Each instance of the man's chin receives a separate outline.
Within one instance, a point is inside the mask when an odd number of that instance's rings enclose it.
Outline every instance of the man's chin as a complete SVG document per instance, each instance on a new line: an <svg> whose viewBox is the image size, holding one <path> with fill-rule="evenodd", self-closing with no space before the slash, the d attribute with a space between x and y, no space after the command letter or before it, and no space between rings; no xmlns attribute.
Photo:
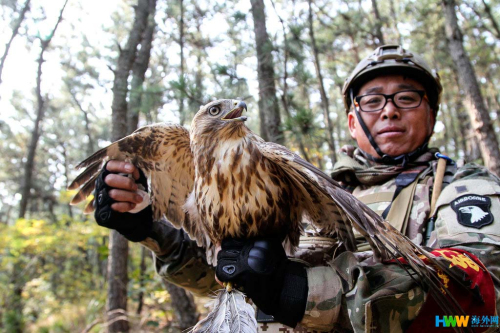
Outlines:
<svg viewBox="0 0 500 333"><path fill-rule="evenodd" d="M404 148L400 145L396 147L393 146L389 147L381 147L379 148L383 151L382 152L390 156L398 156L409 153L411 152L410 148Z"/></svg>

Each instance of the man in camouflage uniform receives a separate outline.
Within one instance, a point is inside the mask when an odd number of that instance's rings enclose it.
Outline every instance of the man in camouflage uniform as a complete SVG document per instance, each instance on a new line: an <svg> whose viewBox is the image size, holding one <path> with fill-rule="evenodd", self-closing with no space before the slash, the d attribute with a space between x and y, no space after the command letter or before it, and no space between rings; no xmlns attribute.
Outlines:
<svg viewBox="0 0 500 333"><path fill-rule="evenodd" d="M434 254L460 270L465 284L472 287L457 286L444 274L438 274L444 286L455 296L467 315L496 317L500 298L500 270L496 259L500 251L500 180L482 167L468 164L459 168L451 161L447 162L442 180L436 181L439 160L447 158L426 147L433 131L442 88L438 77L421 58L397 46L389 45L378 48L358 65L347 80L343 90L351 135L359 147L344 147L332 174L343 186L417 244L434 249ZM275 269L261 276L244 265L237 284L253 283L270 284L278 291L264 295L256 291L250 297L265 303L268 312L289 326L274 322L272 317L260 314L259 331L267 332L417 332L423 329L436 330L436 315L450 315L441 311L427 291L422 289L405 269L393 263L376 263L365 240L359 237L358 253L343 252L335 239L320 237L307 228L295 257L305 268L304 278L291 283ZM206 264L203 250L198 248L183 231L172 228L168 222L160 221L153 224L151 233L141 243L153 251L157 272L165 279L202 296L220 287L215 280L215 270ZM113 179L104 179L109 187L132 191L132 187L116 175ZM106 168L110 171L138 174L137 170L127 171L123 162L111 161ZM229 279L220 269L230 249L223 242L217 272L219 279ZM116 202L131 201L115 194ZM307 291L303 296L296 293L297 287ZM475 329L495 331L494 326ZM249 240L249 248L253 249L254 240ZM129 209L114 209L125 213ZM248 260L243 255L238 260ZM442 184L442 193L437 189Z"/></svg>

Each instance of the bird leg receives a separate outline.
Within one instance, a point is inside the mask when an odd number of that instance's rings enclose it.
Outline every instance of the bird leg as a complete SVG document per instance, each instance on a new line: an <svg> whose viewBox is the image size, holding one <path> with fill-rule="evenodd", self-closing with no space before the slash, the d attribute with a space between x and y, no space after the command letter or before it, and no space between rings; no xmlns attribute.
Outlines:
<svg viewBox="0 0 500 333"><path fill-rule="evenodd" d="M232 282L224 282L223 285L225 288L227 292L231 292L233 288L233 286Z"/></svg>

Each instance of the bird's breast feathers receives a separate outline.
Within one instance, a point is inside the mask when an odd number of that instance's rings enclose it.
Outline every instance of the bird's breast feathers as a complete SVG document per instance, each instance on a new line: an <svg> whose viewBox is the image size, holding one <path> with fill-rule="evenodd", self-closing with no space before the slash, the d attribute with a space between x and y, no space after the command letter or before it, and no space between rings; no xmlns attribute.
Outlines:
<svg viewBox="0 0 500 333"><path fill-rule="evenodd" d="M208 148L212 153L207 155L210 159L201 156L196 160L195 189L195 200L200 218L213 241L222 239L229 236L235 237L254 236L265 233L276 233L289 220L284 213L280 213L280 207L289 212L290 198L290 193L283 189L282 179L262 155L252 140L229 140L217 143L213 148Z"/></svg>

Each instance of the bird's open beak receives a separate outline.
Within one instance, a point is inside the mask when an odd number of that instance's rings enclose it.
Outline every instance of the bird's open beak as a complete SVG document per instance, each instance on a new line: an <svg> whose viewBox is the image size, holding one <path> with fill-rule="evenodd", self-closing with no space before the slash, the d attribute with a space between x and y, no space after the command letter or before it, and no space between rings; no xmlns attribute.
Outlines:
<svg viewBox="0 0 500 333"><path fill-rule="evenodd" d="M244 109L246 112L247 108L246 103L242 101L239 101L236 106L235 108L234 108L227 114L222 118L221 117L222 120L231 121L246 121L248 117L244 116L241 116Z"/></svg>

